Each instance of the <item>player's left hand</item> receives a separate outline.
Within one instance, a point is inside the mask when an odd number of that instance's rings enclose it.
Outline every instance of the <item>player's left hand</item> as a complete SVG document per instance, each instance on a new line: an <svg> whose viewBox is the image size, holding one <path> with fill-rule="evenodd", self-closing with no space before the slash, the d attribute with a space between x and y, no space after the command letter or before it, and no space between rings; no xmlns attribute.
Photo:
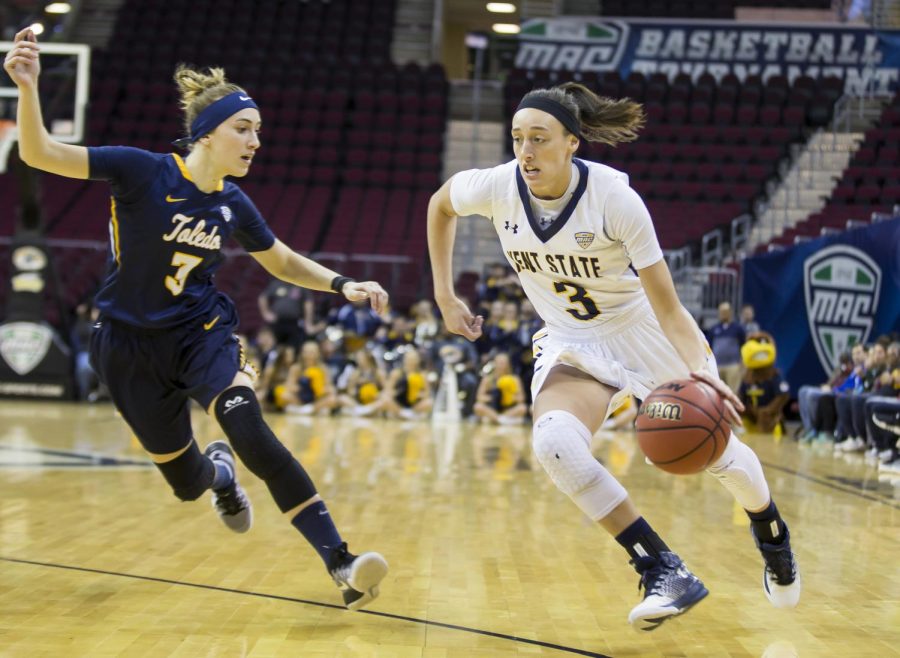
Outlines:
<svg viewBox="0 0 900 658"><path fill-rule="evenodd" d="M725 414L729 421L732 425L743 426L741 415L745 408L741 401L733 391L720 379L707 370L701 370L690 373L694 379L704 382L718 392L724 402Z"/></svg>
<svg viewBox="0 0 900 658"><path fill-rule="evenodd" d="M365 281L361 282L349 282L345 284L342 290L345 298L352 302L362 301L369 298L372 308L379 314L384 313L387 308L389 299L388 293L376 282L372 281Z"/></svg>

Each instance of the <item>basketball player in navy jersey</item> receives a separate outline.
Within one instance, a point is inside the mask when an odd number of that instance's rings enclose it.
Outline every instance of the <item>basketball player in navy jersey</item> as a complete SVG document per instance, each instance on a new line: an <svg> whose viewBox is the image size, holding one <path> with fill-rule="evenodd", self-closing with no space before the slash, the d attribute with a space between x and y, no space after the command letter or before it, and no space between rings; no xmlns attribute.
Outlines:
<svg viewBox="0 0 900 658"><path fill-rule="evenodd" d="M436 299L449 330L474 340L482 333L483 318L474 316L453 290L452 255L457 216L480 215L490 218L509 262L516 269L525 293L548 326L534 334L533 445L537 457L558 488L623 546L640 576L645 595L628 617L637 629L651 630L701 601L709 592L637 511L623 486L590 454L590 440L607 416L632 395L643 400L658 384L692 375L712 386L723 396L730 419L739 424L740 400L716 375L715 359L693 319L679 300L646 208L623 173L606 166L573 158L581 139L613 145L635 139L644 119L641 107L633 101L604 99L576 82L534 91L524 97L511 121L515 160L493 168L459 172L432 196L428 211L428 237ZM773 503L758 457L732 433L722 456L708 468L747 512L755 540L764 558L763 587L768 599L777 607L795 607L800 597L800 581L784 521Z"/></svg>
<svg viewBox="0 0 900 658"><path fill-rule="evenodd" d="M302 287L342 294L350 301L368 300L378 313L387 306L388 295L376 282L355 282L296 253L275 238L251 201L227 176L244 177L259 146L260 112L246 91L226 81L221 68L204 73L180 66L175 74L189 135L178 142L189 150L187 158L118 146L89 148L55 142L44 128L38 94L39 48L30 28L18 33L3 66L19 89L17 124L20 156L30 166L66 177L110 181L112 192L108 273L95 301L101 315L91 339L91 363L107 385L113 401L179 499L189 502L212 488L213 505L228 529L246 533L252 522L251 505L236 479L232 447L246 467L265 482L280 510L317 551L342 593L346 607L357 610L374 599L388 566L379 553L350 554L307 472L265 424L253 387L255 373L247 365L234 332L238 323L234 303L213 286L213 277L223 259L221 251L227 239L233 237L273 276ZM231 443L214 441L201 453L190 429L189 400L193 399L215 417Z"/></svg>

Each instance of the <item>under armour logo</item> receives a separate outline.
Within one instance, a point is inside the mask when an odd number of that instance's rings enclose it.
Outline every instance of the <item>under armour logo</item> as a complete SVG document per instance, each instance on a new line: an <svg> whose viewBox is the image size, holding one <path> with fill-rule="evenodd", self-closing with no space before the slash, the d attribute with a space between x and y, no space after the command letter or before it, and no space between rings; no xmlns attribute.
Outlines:
<svg viewBox="0 0 900 658"><path fill-rule="evenodd" d="M517 234L518 226L517 224L510 226L510 222L508 220L505 222L504 229L507 230L512 230L514 234Z"/></svg>
<svg viewBox="0 0 900 658"><path fill-rule="evenodd" d="M244 399L242 396L239 395L234 398L229 400L226 400L224 404L225 409L223 413L227 414L227 413L235 408L249 403L249 401Z"/></svg>

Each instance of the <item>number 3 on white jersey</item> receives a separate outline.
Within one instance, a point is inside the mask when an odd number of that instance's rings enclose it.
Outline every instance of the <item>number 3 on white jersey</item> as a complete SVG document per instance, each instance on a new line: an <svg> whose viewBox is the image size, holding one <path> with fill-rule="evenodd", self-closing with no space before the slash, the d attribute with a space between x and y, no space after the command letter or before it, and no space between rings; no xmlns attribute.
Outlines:
<svg viewBox="0 0 900 658"><path fill-rule="evenodd" d="M203 258L176 251L172 256L171 266L178 268L173 276L165 276L165 286L174 296L178 296L183 292L186 280L190 272L202 262Z"/></svg>

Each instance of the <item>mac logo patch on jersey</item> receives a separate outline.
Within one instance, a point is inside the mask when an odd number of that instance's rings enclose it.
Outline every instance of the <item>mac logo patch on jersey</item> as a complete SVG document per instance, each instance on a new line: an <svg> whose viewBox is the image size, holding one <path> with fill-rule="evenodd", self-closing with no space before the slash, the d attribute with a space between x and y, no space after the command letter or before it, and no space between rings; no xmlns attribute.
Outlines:
<svg viewBox="0 0 900 658"><path fill-rule="evenodd" d="M574 236L577 244L583 249L587 249L592 243L596 234L589 232L578 232L574 234Z"/></svg>
<svg viewBox="0 0 900 658"><path fill-rule="evenodd" d="M231 221L233 216L232 212L228 206L224 205L220 206L220 210L224 219L226 223Z"/></svg>

